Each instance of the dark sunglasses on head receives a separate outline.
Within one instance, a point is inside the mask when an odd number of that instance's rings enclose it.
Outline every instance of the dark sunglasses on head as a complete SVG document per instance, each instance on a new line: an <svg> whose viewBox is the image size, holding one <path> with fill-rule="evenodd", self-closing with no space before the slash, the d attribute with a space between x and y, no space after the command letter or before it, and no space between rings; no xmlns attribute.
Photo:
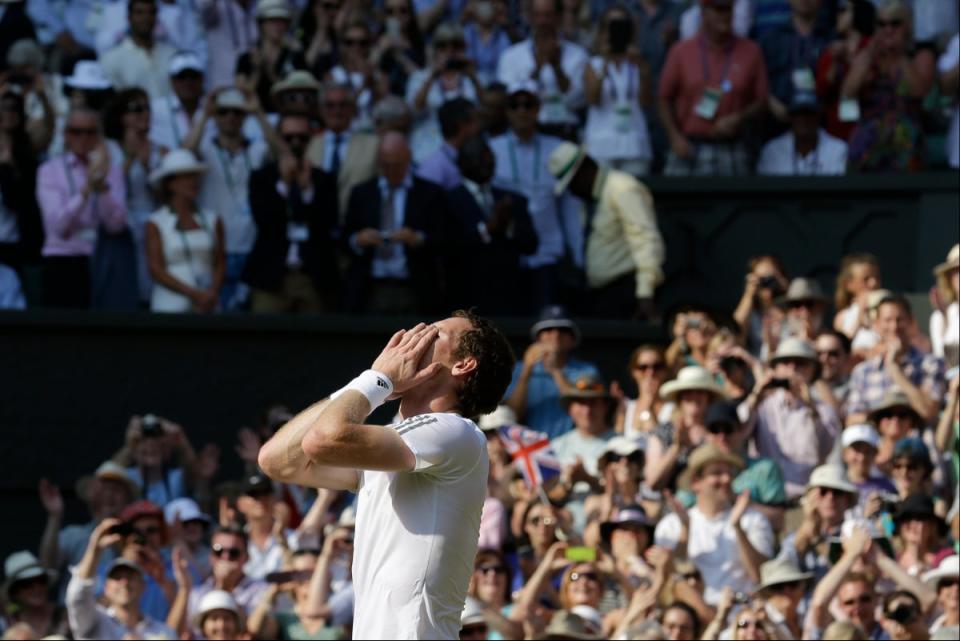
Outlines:
<svg viewBox="0 0 960 641"><path fill-rule="evenodd" d="M475 570L485 575L491 573L506 575L506 568L501 565L481 565Z"/></svg>
<svg viewBox="0 0 960 641"><path fill-rule="evenodd" d="M575 572L571 573L570 578L570 582L576 582L582 579L591 580L589 581L599 582L599 575L595 572L590 571L586 572Z"/></svg>
<svg viewBox="0 0 960 641"><path fill-rule="evenodd" d="M238 109L222 108L217 110L217 115L223 117L228 116L239 117L243 117L246 115L245 111Z"/></svg>
<svg viewBox="0 0 960 641"><path fill-rule="evenodd" d="M219 558L223 558L225 556L230 560L236 561L240 559L243 554L243 550L239 548L227 547L220 544L212 544L211 549L212 553Z"/></svg>

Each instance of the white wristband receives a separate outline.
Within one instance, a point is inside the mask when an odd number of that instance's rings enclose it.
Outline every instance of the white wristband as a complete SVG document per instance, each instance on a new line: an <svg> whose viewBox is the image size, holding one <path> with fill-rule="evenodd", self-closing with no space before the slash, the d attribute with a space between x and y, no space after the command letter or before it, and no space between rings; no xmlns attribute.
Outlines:
<svg viewBox="0 0 960 641"><path fill-rule="evenodd" d="M348 390L354 390L363 394L370 404L371 412L380 407L393 392L394 388L392 381L384 374L371 369L363 372L344 387L330 395L330 399L334 400Z"/></svg>

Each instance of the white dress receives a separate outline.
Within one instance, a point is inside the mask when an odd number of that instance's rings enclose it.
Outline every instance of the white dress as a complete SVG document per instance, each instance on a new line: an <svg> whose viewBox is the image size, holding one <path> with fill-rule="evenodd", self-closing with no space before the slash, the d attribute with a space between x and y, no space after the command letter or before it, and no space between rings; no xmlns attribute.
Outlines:
<svg viewBox="0 0 960 641"><path fill-rule="evenodd" d="M642 77L638 65L625 61L618 66L612 63L608 65L607 72L602 81L601 105L590 105L584 137L589 154L603 163L610 164L629 162L636 166L616 167L634 173L635 168L648 166L652 153L647 123L639 102ZM598 77L603 73L604 58L595 55L589 63Z"/></svg>
<svg viewBox="0 0 960 641"><path fill-rule="evenodd" d="M207 289L212 283L214 262L216 215L206 210L202 210L196 215L200 228L188 230L177 229L177 215L165 206L152 214L148 220L158 230L167 271L171 276L188 285L200 289ZM168 312L179 313L192 311L193 303L190 299L155 282L151 297L151 310L155 312Z"/></svg>

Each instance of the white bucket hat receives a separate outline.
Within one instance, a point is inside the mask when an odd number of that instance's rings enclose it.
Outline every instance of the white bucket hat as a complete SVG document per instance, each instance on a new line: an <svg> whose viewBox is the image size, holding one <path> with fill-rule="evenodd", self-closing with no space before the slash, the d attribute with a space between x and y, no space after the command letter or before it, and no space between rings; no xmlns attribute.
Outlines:
<svg viewBox="0 0 960 641"><path fill-rule="evenodd" d="M5 579L2 589L2 595L5 602L9 602L10 596L10 589L15 583L43 576L52 583L57 576L56 572L46 569L32 552L24 550L12 553L6 559L4 565L4 575Z"/></svg>
<svg viewBox="0 0 960 641"><path fill-rule="evenodd" d="M285 91L313 91L319 93L323 87L309 71L301 70L295 70L286 75L283 79L275 83L271 88L271 95L275 96L279 93Z"/></svg>
<svg viewBox="0 0 960 641"><path fill-rule="evenodd" d="M91 90L106 90L111 88L112 84L99 62L90 60L81 60L76 63L70 76L66 77L63 81L66 86L74 89Z"/></svg>
<svg viewBox="0 0 960 641"><path fill-rule="evenodd" d="M814 488L829 488L855 495L859 495L859 490L846 479L844 468L839 465L824 464L818 467L813 470L806 488L807 491Z"/></svg>
<svg viewBox="0 0 960 641"><path fill-rule="evenodd" d="M778 585L803 581L807 581L813 577L813 573L809 572L803 572L790 561L785 559L775 559L762 563L760 570L761 583L755 591L760 592L768 588Z"/></svg>
<svg viewBox="0 0 960 641"><path fill-rule="evenodd" d="M237 616L238 623L242 624L243 620L243 613L233 595L229 592L222 590L212 590L203 596L200 602L197 612L194 617L194 624L196 628L201 629L205 616L211 612L218 610L225 610L231 612Z"/></svg>
<svg viewBox="0 0 960 641"><path fill-rule="evenodd" d="M208 524L212 522L211 518L201 511L195 500L186 497L173 500L164 506L164 518L168 525L173 525L178 518L181 523L198 520L203 521Z"/></svg>
<svg viewBox="0 0 960 641"><path fill-rule="evenodd" d="M726 394L710 372L703 367L694 365L682 368L674 379L663 384L660 390L660 397L666 400L675 400L678 393L685 391L700 390L710 392L720 398L726 398Z"/></svg>
<svg viewBox="0 0 960 641"><path fill-rule="evenodd" d="M258 0L256 11L256 20L273 19L281 19L292 20L292 15L286 0Z"/></svg>
<svg viewBox="0 0 960 641"><path fill-rule="evenodd" d="M186 149L176 149L167 153L163 158L160 165L150 176L150 182L156 187L162 180L170 176L182 174L199 173L205 172L207 168L205 164L198 161L192 152Z"/></svg>
<svg viewBox="0 0 960 641"><path fill-rule="evenodd" d="M943 559L940 563L938 567L925 573L922 578L927 585L936 590L941 579L949 578L957 579L960 574L960 556L952 555Z"/></svg>
<svg viewBox="0 0 960 641"><path fill-rule="evenodd" d="M554 191L558 196L564 192L586 157L586 153L584 148L569 142L562 142L552 153L548 161L548 169L556 181Z"/></svg>
<svg viewBox="0 0 960 641"><path fill-rule="evenodd" d="M215 100L215 105L217 108L230 109L237 109L247 111L247 102L245 96L239 89L231 87L217 93Z"/></svg>
<svg viewBox="0 0 960 641"><path fill-rule="evenodd" d="M872 425L863 423L849 426L844 429L841 438L843 448L846 448L856 443L861 442L871 445L874 449L878 448L880 440L877 431Z"/></svg>

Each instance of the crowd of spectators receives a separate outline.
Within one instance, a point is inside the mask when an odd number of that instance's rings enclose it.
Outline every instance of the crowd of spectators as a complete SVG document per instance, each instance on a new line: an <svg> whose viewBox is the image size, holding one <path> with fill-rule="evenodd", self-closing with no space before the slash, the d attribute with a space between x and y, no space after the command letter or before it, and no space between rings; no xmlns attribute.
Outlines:
<svg viewBox="0 0 960 641"><path fill-rule="evenodd" d="M851 172L901 172L960 165L956 98L960 65L956 3L934 0L414 0L6 0L0 3L0 306L193 311L428 313L456 306L471 291L481 312L533 317L545 304L564 303L579 313L614 318L657 318L652 302L666 252L644 176L836 175ZM506 295L490 284L512 282Z"/></svg>
<svg viewBox="0 0 960 641"><path fill-rule="evenodd" d="M870 254L854 254L843 260L831 318L830 301L813 281L789 276L776 256L757 256L748 264L743 299L729 322L693 305L673 318L671 343L638 345L625 359L623 372L605 372L580 356L588 345L575 319L561 306L549 305L540 312L499 408L475 420L487 437L490 471L461 638L466 639L955 639L960 631L960 315L960 245L934 270L940 307L928 318L916 319L906 298L882 288L881 264ZM273 482L257 468L259 447L292 416L290 408L268 408L257 429L241 429L233 443L195 444L181 425L149 414L131 418L120 450L75 485L90 514L85 522L65 524L62 490L44 479L38 495L48 518L36 549L6 551L0 627L5 638L159 638L258 639L349 638L353 614L351 572L355 496ZM514 463L508 437L519 425L550 442L550 456ZM558 475L528 484L522 469L552 463ZM223 471L244 468L239 482Z"/></svg>

